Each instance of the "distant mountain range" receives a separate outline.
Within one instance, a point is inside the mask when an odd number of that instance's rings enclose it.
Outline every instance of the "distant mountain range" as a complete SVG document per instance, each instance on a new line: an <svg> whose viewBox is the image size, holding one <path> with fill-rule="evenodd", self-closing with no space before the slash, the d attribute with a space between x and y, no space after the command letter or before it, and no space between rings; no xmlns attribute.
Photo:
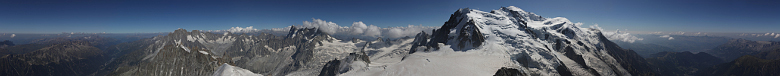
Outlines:
<svg viewBox="0 0 780 76"><path fill-rule="evenodd" d="M731 39L733 40L729 40L729 42L719 46L711 50L707 51L707 52L719 57L725 60L730 61L738 58L744 55L757 55L762 52L762 55L769 55L767 56L763 56L760 58L764 58L768 57L773 59L777 57L778 53L774 51L780 50L780 42L768 41L754 41L742 39Z"/></svg>
<svg viewBox="0 0 780 76"><path fill-rule="evenodd" d="M708 69L713 66L719 64L724 63L724 61L707 53L701 52L696 54L686 51L684 52L662 52L651 55L646 60L651 64L657 66L660 72L659 73L663 76L687 76L696 75L700 73L707 73L710 71L700 71Z"/></svg>
<svg viewBox="0 0 780 76"><path fill-rule="evenodd" d="M739 76L773 76L780 75L780 73L774 72L780 70L780 66L776 66L780 61L780 46L776 46L779 42L761 41L753 41L742 39L733 39L726 43L715 47L711 50L694 54L690 52L662 52L650 55L647 59L650 64L655 65L661 70L661 74L665 76Z"/></svg>
<svg viewBox="0 0 780 76"><path fill-rule="evenodd" d="M11 75L33 76L56 75L89 75L98 69L104 62L108 60L110 56L106 55L106 53L113 53L110 51L105 51L100 49L109 49L108 46L113 45L120 42L118 40L96 36L85 36L87 37L65 38L53 38L41 39L35 43L22 45L10 46L0 49L0 51L4 51L5 54L0 58L0 69L0 75L8 76Z"/></svg>

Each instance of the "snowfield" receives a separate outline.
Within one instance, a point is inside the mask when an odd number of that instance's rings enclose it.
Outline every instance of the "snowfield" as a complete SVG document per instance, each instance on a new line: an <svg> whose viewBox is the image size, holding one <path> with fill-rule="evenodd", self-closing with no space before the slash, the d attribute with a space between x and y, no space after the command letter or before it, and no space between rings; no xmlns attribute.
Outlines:
<svg viewBox="0 0 780 76"><path fill-rule="evenodd" d="M437 51L425 53L416 53L408 55L403 61L397 62L383 62L371 63L369 67L355 70L342 74L344 76L489 76L494 74L495 70L505 66L509 66L513 62L509 61L509 57L500 55L486 54L483 52L472 51L462 52L457 52L451 49L444 48ZM444 46L449 47L449 45L441 45Z"/></svg>
<svg viewBox="0 0 780 76"><path fill-rule="evenodd" d="M233 66L228 64L223 64L223 65L219 67L215 73L214 72L213 76L262 76L264 75L254 73L248 70L238 67Z"/></svg>

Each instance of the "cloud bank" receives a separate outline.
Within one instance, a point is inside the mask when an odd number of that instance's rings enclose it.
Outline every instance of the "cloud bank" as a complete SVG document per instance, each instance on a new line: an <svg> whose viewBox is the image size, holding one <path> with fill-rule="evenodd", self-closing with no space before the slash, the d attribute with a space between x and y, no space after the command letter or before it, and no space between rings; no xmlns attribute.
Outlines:
<svg viewBox="0 0 780 76"><path fill-rule="evenodd" d="M252 32L259 31L258 29L254 29L253 26L250 26L245 28L239 27L232 27L229 29L225 31L228 31L234 33L241 33Z"/></svg>
<svg viewBox="0 0 780 76"><path fill-rule="evenodd" d="M597 25L599 24L595 24L595 25L590 26L590 28L598 29L602 31L602 34L610 40L617 41L621 41L625 42L632 43L638 40L643 40L643 38L641 38L634 36L629 33L625 32L621 32L619 29L615 31L606 31L602 29L602 28Z"/></svg>
<svg viewBox="0 0 780 76"><path fill-rule="evenodd" d="M419 33L424 31L430 33L432 29L436 29L440 27L435 27L416 25L408 25L405 27L401 26L397 27L388 27L384 28L373 25L368 25L361 21L354 22L349 26L341 26L336 23L323 20L319 19L312 19L312 21L303 21L302 25L295 25L295 27L304 28L318 28L322 31L329 34L333 37L340 39L349 39L356 38L366 40L372 40L378 38L393 38L412 37ZM286 35L292 26L281 28L259 29L253 28L253 26L248 27L232 27L226 30L209 30L209 32L221 32L244 33L254 33L263 32L278 35Z"/></svg>
<svg viewBox="0 0 780 76"><path fill-rule="evenodd" d="M338 24L319 19L312 19L312 21L304 21L302 27L309 28L318 28L324 32L328 33L335 37L348 37L364 39L371 39L380 37L383 38L396 38L407 37L407 36L411 37L421 32L425 31L430 33L432 29L435 29L439 27L420 26L410 25L404 27L391 27L383 28L373 25L367 25L361 21L353 22L350 27L344 26L339 26ZM288 27L283 29L289 29Z"/></svg>

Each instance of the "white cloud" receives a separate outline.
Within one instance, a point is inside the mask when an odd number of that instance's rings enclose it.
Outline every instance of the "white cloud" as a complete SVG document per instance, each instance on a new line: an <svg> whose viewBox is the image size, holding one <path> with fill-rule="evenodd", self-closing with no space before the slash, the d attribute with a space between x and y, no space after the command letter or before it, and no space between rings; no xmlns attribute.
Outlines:
<svg viewBox="0 0 780 76"><path fill-rule="evenodd" d="M372 25L368 25L368 26L361 21L357 21L359 22L353 22L352 26L347 29L349 31L346 33L351 33L353 35L361 35L365 36L376 37L380 36L382 32L378 26Z"/></svg>
<svg viewBox="0 0 780 76"><path fill-rule="evenodd" d="M318 28L322 31L330 34L334 34L342 28L348 28L346 27L342 27L336 24L337 23L329 22L319 19L314 19L310 22L308 21L304 21L302 26L308 28Z"/></svg>
<svg viewBox="0 0 780 76"><path fill-rule="evenodd" d="M386 31L386 33L383 33L384 38L385 37L392 38L396 38L409 36L411 37L423 31L424 31L429 34L431 34L431 30L434 29L439 28L437 27L420 26L410 25L406 26L408 27L398 27L382 28L382 31Z"/></svg>
<svg viewBox="0 0 780 76"><path fill-rule="evenodd" d="M599 29L605 37L610 40L620 41L632 43L638 40L643 40L643 38L641 38L631 35L630 33L624 32L619 31L619 29L615 31L606 31L602 29L602 28L597 25L599 24L595 24L595 25L590 26L590 28Z"/></svg>
<svg viewBox="0 0 780 76"><path fill-rule="evenodd" d="M661 36L658 37L666 38L670 37L670 35L663 35Z"/></svg>
<svg viewBox="0 0 780 76"><path fill-rule="evenodd" d="M352 26L350 27L353 33L358 34L362 34L364 30L365 32L368 27L369 26L367 26L361 21L358 22L353 22Z"/></svg>
<svg viewBox="0 0 780 76"><path fill-rule="evenodd" d="M226 31L228 31L233 33L246 32L251 32L258 31L258 29L254 29L253 26L248 26L250 27L241 28L243 27L232 27Z"/></svg>
<svg viewBox="0 0 780 76"><path fill-rule="evenodd" d="M17 35L13 34L10 36L12 38L16 36Z"/></svg>
<svg viewBox="0 0 780 76"><path fill-rule="evenodd" d="M319 28L319 30L329 34L333 37L340 39L347 39L356 38L366 40L371 40L375 39L379 37L384 38L395 38L408 37L406 36L412 37L419 33L424 31L430 34L432 29L440 28L439 27L435 27L416 25L408 25L405 27L391 27L383 28L378 26L372 25L367 25L361 21L353 22L351 26L339 26L338 24L319 19L312 19L312 21L303 21L303 25L295 25L295 27L302 28L300 27L307 28ZM235 32L233 33L242 32L263 32L272 34L277 35L285 35L290 31L291 26L286 27L282 28L258 29L253 28L253 25L248 27L232 27L226 30L208 30L208 32Z"/></svg>
<svg viewBox="0 0 780 76"><path fill-rule="evenodd" d="M603 30L602 28L597 25L599 24L595 24L588 27L596 29L600 30L604 31Z"/></svg>
<svg viewBox="0 0 780 76"><path fill-rule="evenodd" d="M668 38L668 40L673 40L674 38L669 35L663 35L658 37L664 38Z"/></svg>

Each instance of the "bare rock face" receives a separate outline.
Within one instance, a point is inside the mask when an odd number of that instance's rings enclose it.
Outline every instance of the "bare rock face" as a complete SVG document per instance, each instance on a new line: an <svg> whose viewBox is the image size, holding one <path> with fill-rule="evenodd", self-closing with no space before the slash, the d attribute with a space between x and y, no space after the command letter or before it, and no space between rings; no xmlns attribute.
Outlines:
<svg viewBox="0 0 780 76"><path fill-rule="evenodd" d="M497 71L495 75L492 76L525 76L525 74L521 73L518 69L503 67Z"/></svg>
<svg viewBox="0 0 780 76"><path fill-rule="evenodd" d="M350 53L346 58L339 60L340 59L335 59L327 62L323 67L318 76L337 76L335 75L341 74L353 69L357 69L349 65L353 64L355 62L361 62L366 63L363 65L367 66L370 62L368 56L364 53L361 54L357 53Z"/></svg>
<svg viewBox="0 0 780 76"><path fill-rule="evenodd" d="M324 65L324 66L318 76L335 76L341 73L339 73L340 66L341 68L341 63L342 61L335 59L331 61L330 61Z"/></svg>
<svg viewBox="0 0 780 76"><path fill-rule="evenodd" d="M414 42L412 42L412 46L409 52L409 54L411 54L418 51L418 50L421 51L426 51L430 49L431 47L426 45L428 45L428 40L430 40L430 36L425 32L422 32L417 34L414 40Z"/></svg>
<svg viewBox="0 0 780 76"><path fill-rule="evenodd" d="M424 32L419 33L415 39L414 45L410 53L418 52L417 47L423 47L426 49L434 48L435 49L441 48L436 45L439 43L451 44L456 45L454 49L459 50L464 49L472 49L481 45L485 41L485 37L479 30L482 28L478 26L465 15L471 11L467 8L465 9L460 9L453 14L452 14L450 18L441 28L433 30L430 36ZM454 32L454 35L449 33ZM423 48L418 48L421 49Z"/></svg>

